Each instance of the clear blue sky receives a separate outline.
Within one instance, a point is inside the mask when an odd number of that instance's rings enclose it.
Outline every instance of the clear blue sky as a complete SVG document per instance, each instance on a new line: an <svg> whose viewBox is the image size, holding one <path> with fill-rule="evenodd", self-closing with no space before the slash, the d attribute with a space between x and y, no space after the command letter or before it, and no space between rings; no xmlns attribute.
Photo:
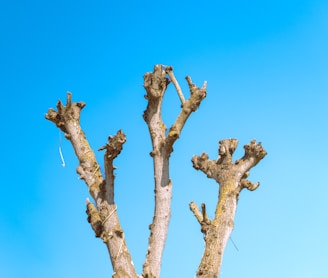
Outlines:
<svg viewBox="0 0 328 278"><path fill-rule="evenodd" d="M153 208L153 181L150 138L142 114L146 106L142 85L144 72L152 71L154 64L172 65L187 97L188 93L184 78L187 74L199 85L208 80L208 95L197 112L192 115L175 147L170 166L173 183L172 218L163 264L162 277L193 277L202 255L203 241L199 226L188 207L190 201L207 203L209 212L214 210L218 186L202 173L194 170L190 161L193 154L208 153L212 159L216 158L218 140L232 137L240 139L236 159L244 154L242 146L254 138L262 142L269 155L251 172L250 180L262 182L260 188L254 192L242 191L232 237L239 251L230 242L226 248L221 278L292 278L327 277L328 247L327 199L328 115L328 4L327 0L207 1L48 1L0 1L0 44L1 140L0 265L0 278L64 278L111 277L112 271L105 246L94 234L86 220L85 199L88 195L87 188L74 172L78 163L68 142L64 140L62 146L66 167L62 167L58 150L60 133L53 124L43 119L47 109L54 106L59 98L65 100L67 90L73 91L73 100L87 102L80 121L94 150L105 144L108 136L122 128L127 135L127 142L117 162L116 197L118 210L135 265L139 273L146 253ZM169 127L179 111L179 99L172 87L167 93L164 103L164 120ZM101 163L103 154L96 153Z"/></svg>

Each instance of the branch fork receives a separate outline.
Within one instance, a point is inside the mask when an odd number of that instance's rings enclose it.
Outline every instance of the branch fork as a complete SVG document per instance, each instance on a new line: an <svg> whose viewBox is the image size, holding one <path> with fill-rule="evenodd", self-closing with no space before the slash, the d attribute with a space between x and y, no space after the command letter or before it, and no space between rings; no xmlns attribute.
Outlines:
<svg viewBox="0 0 328 278"><path fill-rule="evenodd" d="M153 72L146 73L144 76L144 87L147 93L145 97L148 101L147 109L144 112L143 117L147 124L150 134L153 148L151 153L154 163L155 189L155 210L152 224L150 226L150 234L148 246L148 250L143 268L143 277L159 277L163 250L165 245L170 217L172 190L172 183L169 176L169 160L170 156L173 151L173 144L179 138L184 125L191 113L197 110L201 102L206 96L206 81L201 89L193 84L190 77L186 77L190 90L190 98L186 101L179 84L175 77L172 66L155 65ZM166 135L166 126L163 121L161 113L162 109L162 101L167 87L170 83L174 84L182 105L182 108L175 122L170 128Z"/></svg>
<svg viewBox="0 0 328 278"><path fill-rule="evenodd" d="M206 212L206 207L202 203L202 213L194 202L190 202L190 209L201 226L201 230L204 235L205 244L205 248L203 256L197 272L197 277L218 277L222 261L222 257L225 247L233 229L238 198L241 190L245 188L252 191L258 188L259 183L253 183L247 180L250 169L256 165L267 154L262 145L254 140L244 146L245 152L244 156L234 163L232 159L232 156L238 144L238 139L226 139L219 142L218 156L217 160L210 160L206 152L199 156L194 156L192 159L193 166L196 170L200 170L205 173L207 177L215 179L219 186L219 195L214 218L213 220L208 220Z"/></svg>
<svg viewBox="0 0 328 278"><path fill-rule="evenodd" d="M97 161L94 153L89 144L83 131L80 126L80 113L85 104L82 102L72 102L72 95L68 91L66 107L59 100L57 104L57 112L53 109L49 109L45 117L52 122L65 133L65 137L71 142L79 162L77 172L86 183L89 189L90 194L94 200L95 204L91 202L87 198L86 205L87 207L86 212L88 216L88 221L95 233L96 237L100 237L106 245L109 251L110 258L115 272L115 277L126 278L138 278L127 246L124 238L124 234L119 221L116 204L114 202L114 170L113 161L119 154L126 139L124 134L121 130L114 136L109 138L108 143L99 150L106 150L104 160L106 176L105 181L100 171L100 166Z"/></svg>
<svg viewBox="0 0 328 278"><path fill-rule="evenodd" d="M205 81L201 87L197 87L187 75L186 79L190 93L189 99L186 100L171 66L155 65L154 71L144 74L144 87L147 93L145 98L149 101L143 117L148 126L152 143L151 155L154 162L155 192L155 205L153 221L150 226L150 234L147 253L143 267L142 278L159 278L163 251L166 240L171 211L172 185L169 174L169 160L175 141L179 138L184 125L192 112L196 111L207 94ZM97 237L100 237L107 246L114 271L113 277L120 278L138 278L125 239L124 233L121 227L114 198L114 160L120 153L126 140L125 134L120 129L114 136L110 136L107 143L98 150L105 150L104 156L105 178L103 178L100 167L83 131L80 126L80 113L85 106L85 102L72 102L72 94L68 92L65 106L58 100L57 110L49 109L45 117L65 133L65 137L71 142L79 162L77 172L87 185L94 202L86 201L88 220ZM209 219L205 203L201 204L201 210L194 202L190 202L190 208L201 227L205 242L205 250L197 272L197 278L217 277L220 270L223 252L234 226L234 220L239 194L245 188L251 191L258 189L259 183L252 183L248 178L250 169L265 157L266 153L261 144L254 140L244 146L245 155L240 159L233 163L232 156L239 142L235 139L219 140L218 158L211 161L206 153L192 158L193 167L205 173L207 177L215 179L219 186L218 202L216 207L214 219ZM161 114L163 97L170 82L174 85L181 102L181 110L174 123L170 128L168 133Z"/></svg>
<svg viewBox="0 0 328 278"><path fill-rule="evenodd" d="M197 110L201 102L206 96L206 81L200 89L192 82L190 77L186 77L190 91L190 98L186 100L173 72L173 68L169 66L155 65L154 71L144 74L144 87L147 93L145 97L149 102L143 116L148 126L152 142L152 148L151 155L154 161L155 183L155 208L153 221L150 227L150 233L148 250L143 268L142 278L159 278L163 250L165 244L170 216L170 209L172 193L172 183L169 177L169 157L173 150L173 144L179 138L183 127L191 113ZM95 233L96 237L100 237L107 246L114 271L113 277L120 278L134 278L141 277L136 274L131 257L126 244L124 234L120 224L117 209L114 198L114 168L113 161L120 153L126 140L125 134L120 130L116 135L108 137L108 142L98 150L105 150L104 158L105 172L105 179L102 175L100 167L83 131L80 126L80 113L86 104L82 102L72 102L72 94L68 91L66 105L65 107L60 100L57 104L57 111L49 109L45 117L52 122L65 133L65 137L71 142L79 162L77 172L87 185L94 203L87 199L86 203L87 209L88 221ZM173 83L180 99L182 110L166 135L166 127L163 122L161 113L163 97L169 83ZM206 208L203 207L203 217L207 222Z"/></svg>

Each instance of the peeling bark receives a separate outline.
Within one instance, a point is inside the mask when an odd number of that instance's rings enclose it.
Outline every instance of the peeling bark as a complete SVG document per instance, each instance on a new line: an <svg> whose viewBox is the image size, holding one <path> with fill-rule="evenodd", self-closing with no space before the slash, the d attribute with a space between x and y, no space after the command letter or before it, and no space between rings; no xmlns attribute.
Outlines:
<svg viewBox="0 0 328 278"><path fill-rule="evenodd" d="M194 168L203 172L210 178L214 178L219 185L219 194L214 219L210 220L207 215L205 204L202 204L202 212L194 202L190 202L190 208L200 225L202 233L204 234L205 248L197 273L197 278L211 278L219 276L224 250L234 226L234 219L236 211L238 198L241 190L244 188L251 190L255 190L259 185L259 183L254 184L248 180L249 170L257 164L266 154L266 152L261 145L261 143L256 144L255 140L244 146L245 154L241 159L233 163L232 159L232 155L236 148L238 143L237 139L227 139L219 142L219 156L216 161L208 159L208 155L204 153L200 156L194 156L192 160Z"/></svg>

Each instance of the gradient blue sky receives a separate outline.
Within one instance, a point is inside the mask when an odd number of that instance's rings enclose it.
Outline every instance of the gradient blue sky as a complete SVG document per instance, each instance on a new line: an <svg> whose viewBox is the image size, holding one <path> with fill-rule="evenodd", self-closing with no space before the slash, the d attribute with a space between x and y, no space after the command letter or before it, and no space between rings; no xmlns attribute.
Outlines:
<svg viewBox="0 0 328 278"><path fill-rule="evenodd" d="M218 185L193 169L190 160L193 154L208 153L212 159L216 158L218 140L231 137L240 139L235 159L243 155L243 146L254 138L262 142L269 155L251 172L250 180L262 182L260 188L254 192L242 191L232 237L239 251L230 242L226 248L221 278L251 277L256 278L292 278L327 277L328 248L327 193L328 53L328 4L327 0L207 1L70 1L0 1L0 90L2 98L1 164L0 241L0 277L13 278L63 278L111 277L112 271L105 246L94 234L86 220L85 199L88 195L87 188L74 172L78 163L68 142L64 139L62 147L67 167L62 167L58 150L59 132L52 123L45 121L44 115L59 99L66 100L66 91L73 91L73 100L87 102L80 122L95 151L106 142L108 136L122 128L127 135L127 142L117 162L116 197L119 214L136 267L139 273L145 256L153 207L153 181L150 138L141 114L146 106L142 85L144 72L152 71L154 64L172 65L187 98L189 93L183 78L188 75L199 85L208 80L208 95L197 112L191 116L175 148L170 167L173 182L172 219L163 264L162 277L193 277L202 255L203 241L199 226L188 207L190 201L207 203L209 212L214 211ZM164 103L164 120L169 127L179 111L179 98L172 88L167 91ZM96 153L101 163L103 153Z"/></svg>

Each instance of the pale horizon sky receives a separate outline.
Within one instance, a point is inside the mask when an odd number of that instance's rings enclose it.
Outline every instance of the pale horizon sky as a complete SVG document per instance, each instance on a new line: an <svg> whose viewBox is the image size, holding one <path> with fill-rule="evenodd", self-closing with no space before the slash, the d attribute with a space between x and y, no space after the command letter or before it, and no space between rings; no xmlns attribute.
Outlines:
<svg viewBox="0 0 328 278"><path fill-rule="evenodd" d="M49 107L55 108L58 99L66 102L66 91L72 91L74 101L84 101L87 105L82 111L81 124L101 166L103 153L95 151L121 128L128 138L116 162L115 196L121 221L136 269L140 274L145 256L153 210L153 180L150 137L142 116L147 104L144 98L143 75L152 70L155 64L171 65L187 99L189 95L184 77L189 75L199 87L207 80L208 95L197 112L192 114L175 146L170 165L171 178L173 182L172 216L163 262L161 277L194 277L203 252L203 236L196 220L189 210L189 202L206 203L211 216L214 212L218 189L216 183L192 168L191 157L206 152L212 160L217 158L218 141L227 138L236 138L240 141L234 159L243 156L243 146L256 137L269 153L251 172L249 180L262 183L254 193L244 190L240 196L232 239L238 250L229 242L224 257L221 278L294 278L326 278L328 222L327 148L328 58L328 2L323 0L213 1L124 1L28 1L13 0L0 2L0 90L3 104L0 114L2 121L1 143L2 149L1 186L3 197L0 203L0 278L64 278L111 277L112 269L105 245L94 234L86 219L85 200L89 196L85 185L76 174L77 160L68 141L63 139L62 150L67 166L62 167L59 151L60 133L54 125L43 118ZM164 98L163 117L167 126L171 125L180 109L179 99L171 84Z"/></svg>

